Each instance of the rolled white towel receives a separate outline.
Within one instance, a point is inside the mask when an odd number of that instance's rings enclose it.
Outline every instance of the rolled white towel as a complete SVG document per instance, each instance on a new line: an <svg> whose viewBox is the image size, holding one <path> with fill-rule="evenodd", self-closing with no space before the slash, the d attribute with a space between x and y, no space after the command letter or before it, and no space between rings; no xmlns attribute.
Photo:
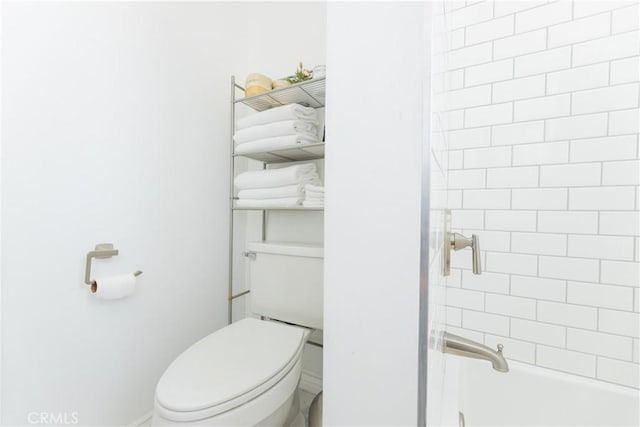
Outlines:
<svg viewBox="0 0 640 427"><path fill-rule="evenodd" d="M283 187L261 188L247 189L239 191L237 197L241 199L272 199L296 197L301 201L304 196L304 185L300 184L293 184L295 185L281 186Z"/></svg>
<svg viewBox="0 0 640 427"><path fill-rule="evenodd" d="M273 122L289 120L300 120L313 121L317 122L317 113L315 109L297 104L290 104L273 108L254 114L245 117L236 121L236 129L244 129L253 126L261 125Z"/></svg>
<svg viewBox="0 0 640 427"><path fill-rule="evenodd" d="M305 207L324 207L324 202L310 201L306 201L306 200L302 202L302 206Z"/></svg>
<svg viewBox="0 0 640 427"><path fill-rule="evenodd" d="M316 170L315 164L311 163L304 163L282 168L265 170L244 172L235 177L234 182L239 191L250 188L263 188L278 187L296 184L311 183L319 183L319 179Z"/></svg>
<svg viewBox="0 0 640 427"><path fill-rule="evenodd" d="M292 207L299 206L301 201L296 197L292 197L288 198L262 199L240 199L236 200L236 207L255 208L262 208L285 207Z"/></svg>
<svg viewBox="0 0 640 427"><path fill-rule="evenodd" d="M257 140L279 136L296 135L300 135L305 137L318 139L318 131L316 123L310 122L291 120L286 121L281 121L242 129L235 132L234 137L235 144L240 144Z"/></svg>
<svg viewBox="0 0 640 427"><path fill-rule="evenodd" d="M236 145L234 152L236 154L246 154L250 153L274 151L298 145L311 144L318 143L319 141L317 137L311 137L300 135L288 135L257 140Z"/></svg>

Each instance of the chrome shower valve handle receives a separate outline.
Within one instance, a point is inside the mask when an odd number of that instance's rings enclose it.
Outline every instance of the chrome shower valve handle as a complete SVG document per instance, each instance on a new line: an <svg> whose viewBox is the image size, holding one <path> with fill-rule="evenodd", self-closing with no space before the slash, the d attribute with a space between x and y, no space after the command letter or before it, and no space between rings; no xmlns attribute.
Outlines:
<svg viewBox="0 0 640 427"><path fill-rule="evenodd" d="M480 244L478 235L472 233L472 237L470 239L461 234L457 233L448 233L449 239L450 249L457 251L467 247L471 247L472 251L472 269L473 273L478 275L482 273L480 251Z"/></svg>
<svg viewBox="0 0 640 427"><path fill-rule="evenodd" d="M451 232L451 211L448 209L444 209L444 230L443 265L443 276L450 276L451 264L451 251L457 251L469 247L472 249L472 269L473 273L478 275L482 273L479 236L473 233L470 239L461 234Z"/></svg>

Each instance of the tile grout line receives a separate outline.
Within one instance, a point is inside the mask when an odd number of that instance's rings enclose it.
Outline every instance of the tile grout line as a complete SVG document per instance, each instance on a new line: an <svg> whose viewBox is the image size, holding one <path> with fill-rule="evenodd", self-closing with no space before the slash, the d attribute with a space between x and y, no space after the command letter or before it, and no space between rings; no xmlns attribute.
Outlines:
<svg viewBox="0 0 640 427"><path fill-rule="evenodd" d="M613 30L613 11L611 10L608 12L607 12L609 15L609 30L608 34L609 36L614 35Z"/></svg>
<svg viewBox="0 0 640 427"><path fill-rule="evenodd" d="M571 65L559 68L538 72L520 75L514 75L513 79L521 78L539 75L549 72L552 73L557 73L606 63L610 61L619 61L638 57L638 54L634 54L628 55L624 55L593 62L588 62L575 66ZM505 61L509 59L514 59L514 60L528 56L536 55L556 50L569 48L569 45L549 50L542 50L500 59L496 60L491 59L485 62L477 62L454 68L439 70L433 73L436 74L434 75L454 72L458 70L491 65L498 61ZM511 79L506 79L502 81L513 80ZM640 32L637 30L633 30L633 32Z"/></svg>
<svg viewBox="0 0 640 427"><path fill-rule="evenodd" d="M547 100L551 98L567 98L571 99L577 94L581 94L587 92L591 92L613 88L618 88L624 86L635 86L639 88L638 82L625 82L616 84L601 86L575 90L566 92L549 94L502 100L495 102L491 102L475 104L472 103L442 110L443 114L454 112L480 109L484 108L486 109L493 106L514 103L518 103L522 104L523 102L541 100ZM554 115L546 117L536 118L530 118L523 120L515 120L513 113L511 123L520 123L533 122L537 121L588 115L609 112L638 109L637 100L634 105L591 111L584 112ZM495 82L481 85L453 90L449 92L457 92L468 91L481 88L485 86L493 86ZM493 96L493 91L491 91L489 99L491 100ZM440 93L436 95L442 96L446 93ZM478 127L485 127L485 124ZM499 125L503 123L495 123Z"/></svg>
<svg viewBox="0 0 640 427"><path fill-rule="evenodd" d="M461 306L449 306L452 308L460 309L464 312L476 313L510 320L519 320L538 325L549 326L562 329L568 329L568 328L587 333L606 335L609 335L618 338L623 339L627 342L632 342L636 337L628 334L624 335L624 334L608 332L603 332L596 329L580 326L570 325L541 320L536 320L529 317L517 316L501 313L487 311L460 305ZM561 302L544 300L541 302L550 302L556 304L562 304ZM510 296L505 294L489 293L491 295ZM626 358L609 357L619 360L630 360ZM559 348L564 348L545 343L540 343L542 344ZM466 291L466 289L452 287L452 289ZM484 294L484 291L467 291ZM525 298L534 302L535 298ZM516 339L525 340L527 339L513 337ZM480 330L469 328L471 330L479 331ZM623 312L634 314L633 312ZM595 307L589 307L591 308L598 309ZM524 298L522 297L514 297L517 298Z"/></svg>
<svg viewBox="0 0 640 427"><path fill-rule="evenodd" d="M639 81L632 81L624 80L619 82L603 84L581 88L576 88L561 92L556 92L535 96L524 97L495 102L498 103L504 103L516 101L523 101L557 96L571 94L586 92L591 92L604 89L626 86L638 85ZM450 89L434 93L434 95L456 94L459 92L469 92L474 89L478 89L487 86L499 84L510 83L519 80L526 80L531 78L544 76L546 81L546 76L550 74L556 74L556 71L547 71L529 75L522 77L512 78L501 80L496 80L486 81L479 84ZM562 70L559 72L572 71L581 68L591 67L593 65L602 65L613 61L606 61L601 63L589 65L585 67L579 67ZM448 110L443 110L443 112L467 108L473 108L479 105L468 105L467 107L455 108ZM626 108L631 109L638 108L638 103ZM631 59L640 58L640 56L637 55L623 59ZM465 71L469 68L465 68L454 71ZM479 104L480 106L491 104Z"/></svg>
<svg viewBox="0 0 640 427"><path fill-rule="evenodd" d="M555 24L539 27L516 33L514 18L514 34L507 35L469 44L466 43L466 36L464 45L448 51L449 52L453 52L465 49L477 47L497 41L502 41L506 39L514 38L549 29L549 28L573 22L597 15L604 15L612 13L613 9L609 11L602 12L586 17L581 17L577 19L570 19L566 21L559 22ZM600 39L605 39L628 33L634 31L638 31L638 28L632 29L616 33L611 33L593 38L575 41L567 44L550 47L545 47L545 50L549 50L567 46L586 43ZM445 31L450 33L482 24L489 24L498 19L504 19L507 15L494 18L468 25L449 29ZM528 53L520 54L521 56ZM547 42L544 46L548 46Z"/></svg>
<svg viewBox="0 0 640 427"><path fill-rule="evenodd" d="M584 71L583 69L597 66L601 66L610 62L617 62L639 58L638 54L616 57L597 62L582 64L576 67L571 66L517 76L515 74L515 67L512 67L512 77L505 79L482 81L479 83L465 86L465 88L469 88L481 86L490 83L502 83L539 76L545 74L557 74L564 73L576 70ZM433 76L437 76L454 73L463 70L470 70L476 68L494 65L499 62L512 61L515 66L515 60L521 57L508 58L470 65L449 70L445 70L433 73ZM602 88L609 86L609 84L598 86L593 88L603 87ZM434 93L439 94L445 92L443 91ZM461 87L452 90L459 90L463 87ZM626 83L632 83L635 81L629 81Z"/></svg>

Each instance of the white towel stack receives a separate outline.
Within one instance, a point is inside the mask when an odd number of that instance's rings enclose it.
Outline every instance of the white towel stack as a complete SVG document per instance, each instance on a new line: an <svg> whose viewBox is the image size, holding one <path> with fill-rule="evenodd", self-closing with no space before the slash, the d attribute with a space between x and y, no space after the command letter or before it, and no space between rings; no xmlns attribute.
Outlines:
<svg viewBox="0 0 640 427"><path fill-rule="evenodd" d="M321 183L314 163L307 163L299 164L283 168L244 172L235 177L234 182L239 191L236 206L241 207L269 208L278 207L292 207L299 206L305 200L305 187L310 184L318 188Z"/></svg>
<svg viewBox="0 0 640 427"><path fill-rule="evenodd" d="M309 144L319 142L317 113L315 109L297 104L289 104L283 106L270 109L242 118L236 122L236 131L234 135L235 149L235 154L245 154L255 152L276 150L298 144Z"/></svg>
<svg viewBox="0 0 640 427"><path fill-rule="evenodd" d="M302 204L305 207L324 207L324 187L310 183L305 185L305 197Z"/></svg>

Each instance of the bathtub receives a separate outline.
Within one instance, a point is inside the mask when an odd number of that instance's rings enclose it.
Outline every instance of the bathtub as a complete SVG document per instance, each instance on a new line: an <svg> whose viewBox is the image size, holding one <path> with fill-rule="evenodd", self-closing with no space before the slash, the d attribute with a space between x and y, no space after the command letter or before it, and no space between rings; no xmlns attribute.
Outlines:
<svg viewBox="0 0 640 427"><path fill-rule="evenodd" d="M640 425L640 391L630 388L545 369L509 360L510 372L505 374L493 370L488 362L477 360L465 359L459 361L459 406L464 415L467 427L484 425L503 426L605 426Z"/></svg>

